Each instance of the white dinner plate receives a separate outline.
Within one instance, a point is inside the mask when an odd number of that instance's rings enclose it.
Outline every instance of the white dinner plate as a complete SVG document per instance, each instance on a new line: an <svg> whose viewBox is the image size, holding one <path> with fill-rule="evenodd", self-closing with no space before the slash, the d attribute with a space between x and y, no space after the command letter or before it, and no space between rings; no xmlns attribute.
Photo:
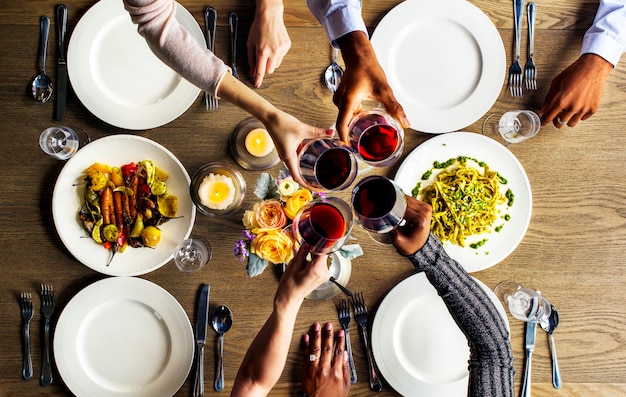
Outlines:
<svg viewBox="0 0 626 397"><path fill-rule="evenodd" d="M388 293L377 310L372 326L372 347L375 361L382 375L392 388L405 397L467 397L469 348L467 340L453 319L444 303L423 273L418 273L402 281ZM509 325L505 310L493 292L481 282L475 279L496 306L509 330Z"/></svg>
<svg viewBox="0 0 626 397"><path fill-rule="evenodd" d="M413 129L423 132L440 133L459 130L475 122L490 109L502 89L506 74L506 57L501 37L491 20L478 8L465 0L431 1L427 0L407 0L397 5L386 14L375 29L371 39L374 50L398 101L402 104Z"/></svg>
<svg viewBox="0 0 626 397"><path fill-rule="evenodd" d="M194 339L191 324L184 310L174 297L161 287L144 279L131 277L110 277L91 284L73 297L61 313L56 327L53 344L55 360L60 376L74 395L82 397L90 396L167 397L174 395L184 383L189 373L194 358Z"/></svg>
<svg viewBox="0 0 626 397"><path fill-rule="evenodd" d="M419 181L422 189L432 183L441 170L434 170L428 181L421 181L422 174L432 169L434 161L443 162L461 156L467 156L486 163L490 169L498 172L509 182L500 185L502 195L510 188L514 195L513 205L502 204L498 207L501 215L510 215L510 220L498 219L493 226L503 226L499 232L493 231L466 238L467 245L463 247L448 242L444 243L445 251L463 266L466 271L473 272L485 269L495 265L507 257L519 244L523 238L530 222L532 207L532 195L529 180L521 164L513 154L497 141L479 134L468 132L454 132L433 137L420 145L408 155L398 169L394 179L406 194L410 194ZM469 244L485 240L487 241L478 248L471 248Z"/></svg>
<svg viewBox="0 0 626 397"><path fill-rule="evenodd" d="M114 126L132 130L140 130L154 128L167 124L181 115L193 104L199 93L200 89L181 77L153 54L144 38L137 31L137 25L133 24L122 0L100 0L85 13L76 26L69 42L67 59L68 73L72 87L82 104L98 118ZM194 38L204 45L205 41L203 33L192 15L177 2L176 18L190 33Z"/></svg>
<svg viewBox="0 0 626 397"><path fill-rule="evenodd" d="M63 167L55 184L52 200L52 210L55 227L63 243L73 256L85 265L98 272L115 276L131 276L144 274L159 268L172 259L174 250L178 244L189 236L194 225L196 210L189 193L190 177L181 162L167 149L154 141L138 136L121 134L109 136L93 141L77 152ZM155 248L128 248L122 253L116 253L110 265L106 266L110 252L88 237L78 218L78 213L84 201L84 170L92 164L97 162L113 166L120 166L132 162L136 163L145 160L152 160L156 166L170 175L166 182L169 194L177 196L178 200L177 217L158 227L162 230L160 242Z"/></svg>

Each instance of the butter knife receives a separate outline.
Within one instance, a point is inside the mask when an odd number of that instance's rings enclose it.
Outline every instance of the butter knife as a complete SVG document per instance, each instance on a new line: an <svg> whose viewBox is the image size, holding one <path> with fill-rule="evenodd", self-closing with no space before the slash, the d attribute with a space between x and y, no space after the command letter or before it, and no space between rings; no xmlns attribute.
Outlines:
<svg viewBox="0 0 626 397"><path fill-rule="evenodd" d="M67 82L68 78L67 65L65 54L66 44L67 20L67 7L63 4L59 4L55 6L56 28L56 33L58 49L58 57L56 71L56 75L55 120L60 121L63 119L67 103Z"/></svg>
<svg viewBox="0 0 626 397"><path fill-rule="evenodd" d="M535 341L536 329L537 324L534 322L527 322L525 330L525 349L526 353L524 365L524 371L522 377L520 392L520 397L530 397L531 385L531 360L535 345Z"/></svg>
<svg viewBox="0 0 626 397"><path fill-rule="evenodd" d="M194 397L202 397L204 393L204 349L206 341L208 322L209 294L210 288L208 284L202 284L198 303L196 327L196 343L197 347L196 358L196 373L193 394Z"/></svg>
<svg viewBox="0 0 626 397"><path fill-rule="evenodd" d="M238 15L234 12L230 12L228 16L229 25L230 41L230 64L232 70L232 74L235 78L239 78L236 68L237 66L237 59L236 52L237 42L238 20Z"/></svg>

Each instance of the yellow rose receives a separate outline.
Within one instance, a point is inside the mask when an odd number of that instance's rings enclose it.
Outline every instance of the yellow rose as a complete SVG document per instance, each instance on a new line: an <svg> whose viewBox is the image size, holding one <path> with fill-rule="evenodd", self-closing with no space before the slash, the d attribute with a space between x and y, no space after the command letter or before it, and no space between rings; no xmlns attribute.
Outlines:
<svg viewBox="0 0 626 397"><path fill-rule="evenodd" d="M251 231L257 235L251 242L250 247L250 252L274 264L286 263L290 262L294 255L293 250L293 240L279 230L268 228L259 228Z"/></svg>
<svg viewBox="0 0 626 397"><path fill-rule="evenodd" d="M293 219L300 208L309 202L313 200L312 194L309 190L305 188L301 188L293 195L287 199L284 210L286 213L289 219Z"/></svg>
<svg viewBox="0 0 626 397"><path fill-rule="evenodd" d="M262 201L256 209L256 221L259 227L281 229L285 227L287 223L287 217L280 201L273 199Z"/></svg>
<svg viewBox="0 0 626 397"><path fill-rule="evenodd" d="M244 226L244 228L251 230L252 229L258 228L259 226L256 220L256 207L259 205L257 204L256 203L252 210L245 210L244 214L243 215L242 222Z"/></svg>
<svg viewBox="0 0 626 397"><path fill-rule="evenodd" d="M297 192L299 188L299 184L294 181L290 176L280 181L278 185L278 190L280 195L283 200L293 195Z"/></svg>

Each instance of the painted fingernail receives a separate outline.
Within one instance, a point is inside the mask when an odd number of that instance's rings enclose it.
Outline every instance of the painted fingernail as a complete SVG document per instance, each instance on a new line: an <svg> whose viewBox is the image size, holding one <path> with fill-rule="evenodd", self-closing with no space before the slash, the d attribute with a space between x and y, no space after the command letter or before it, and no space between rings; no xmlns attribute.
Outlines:
<svg viewBox="0 0 626 397"><path fill-rule="evenodd" d="M325 324L325 329L328 331L332 330L332 323L329 322Z"/></svg>
<svg viewBox="0 0 626 397"><path fill-rule="evenodd" d="M314 322L314 331L318 332L319 330L320 332L320 324L316 322L315 324Z"/></svg>
<svg viewBox="0 0 626 397"><path fill-rule="evenodd" d="M345 337L345 331L342 329L341 329L338 334L339 337Z"/></svg>
<svg viewBox="0 0 626 397"><path fill-rule="evenodd" d="M306 333L303 337L304 343L307 344L309 343L309 335L307 334Z"/></svg>

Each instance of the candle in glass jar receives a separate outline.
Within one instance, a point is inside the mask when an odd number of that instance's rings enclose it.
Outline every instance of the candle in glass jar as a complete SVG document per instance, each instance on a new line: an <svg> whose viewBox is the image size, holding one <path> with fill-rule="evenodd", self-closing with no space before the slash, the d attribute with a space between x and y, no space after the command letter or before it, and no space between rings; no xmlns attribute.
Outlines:
<svg viewBox="0 0 626 397"><path fill-rule="evenodd" d="M255 128L250 131L246 136L245 141L245 147L248 152L253 156L258 157L262 157L266 156L274 149L274 145L272 140L267 130L260 128Z"/></svg>

